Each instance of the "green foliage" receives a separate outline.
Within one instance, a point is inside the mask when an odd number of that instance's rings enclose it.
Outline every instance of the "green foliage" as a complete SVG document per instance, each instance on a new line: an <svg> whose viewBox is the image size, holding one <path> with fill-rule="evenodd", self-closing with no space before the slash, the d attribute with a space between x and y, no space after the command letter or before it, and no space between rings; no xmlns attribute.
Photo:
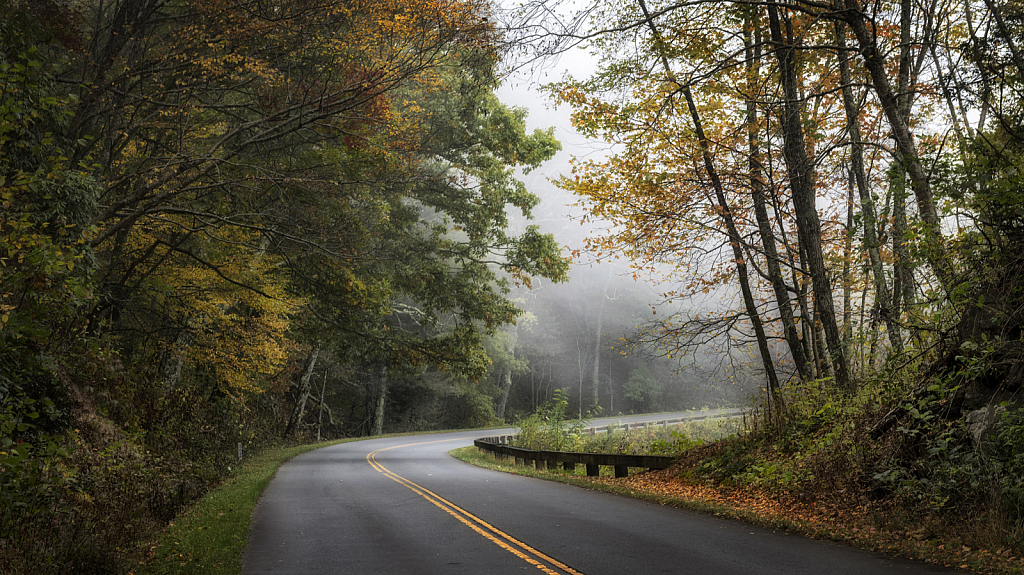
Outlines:
<svg viewBox="0 0 1024 575"><path fill-rule="evenodd" d="M1018 526L1024 524L1024 409L1008 409L1008 405L1002 407L1007 410L1000 415L993 429L992 459L998 481L1002 511L1006 517L1007 521Z"/></svg>
<svg viewBox="0 0 1024 575"><path fill-rule="evenodd" d="M646 365L641 365L630 372L628 380L623 385L623 395L634 403L639 412L649 412L658 411L660 404L660 399L664 391L664 383L652 376Z"/></svg>
<svg viewBox="0 0 1024 575"><path fill-rule="evenodd" d="M117 3L81 22L86 7L0 0L0 245L0 572L76 573L129 572L138 562L137 542L165 525L236 466L239 443L246 457L276 442L293 400L286 390L302 370L300 357L307 341L330 337L332 371L385 365L395 382L386 399L396 428L481 426L495 420L490 392L475 382L490 364L482 342L521 313L508 296L512 283L528 285L535 276L564 281L568 267L553 237L525 224L510 232L510 208L527 217L539 200L517 179L560 149L550 130L526 131L525 111L502 105L494 95L496 56L490 26L481 24L478 3L381 2L266 17L231 3ZM370 394L352 378L324 374L321 413L335 408L331 436L358 433ZM394 29L392 15L399 8L411 16Z"/></svg>
<svg viewBox="0 0 1024 575"><path fill-rule="evenodd" d="M35 422L39 420L42 412L55 410L50 400L34 400L22 394L12 395L0 383L0 538L18 544L23 538L41 528L45 529L48 520L63 510L61 497L74 486L76 472L70 463L64 435L47 433L39 429Z"/></svg>
<svg viewBox="0 0 1024 575"><path fill-rule="evenodd" d="M567 413L569 403L567 394L561 390L556 390L552 399L540 406L536 412L524 418L518 419L514 424L520 429L514 445L528 449L540 449L558 451L578 451L583 445L584 431L588 424L588 418L580 419L573 419Z"/></svg>

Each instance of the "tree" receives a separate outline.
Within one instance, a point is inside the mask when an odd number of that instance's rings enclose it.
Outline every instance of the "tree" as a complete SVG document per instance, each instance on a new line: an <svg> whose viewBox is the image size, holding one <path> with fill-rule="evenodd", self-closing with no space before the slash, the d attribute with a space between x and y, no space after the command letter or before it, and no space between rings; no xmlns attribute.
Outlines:
<svg viewBox="0 0 1024 575"><path fill-rule="evenodd" d="M651 375L646 365L642 365L630 371L629 378L623 385L623 394L628 399L643 412L653 412L659 409L659 401L664 389L663 383Z"/></svg>
<svg viewBox="0 0 1024 575"><path fill-rule="evenodd" d="M473 1L345 2L322 0L277 6L231 0L168 2L154 0L77 3L72 7L47 1L0 3L7 17L0 24L0 213L0 337L7 352L0 360L0 398L25 407L25 414L2 413L6 441L29 440L6 432L9 423L49 402L36 425L23 429L70 451L97 494L118 480L121 467L145 479L123 498L124 531L165 520L235 465L237 443L247 454L286 432L306 433L304 414L320 412L332 398L347 407L366 402L370 408L335 412L333 434L384 430L388 403L423 387L408 382L444 379L461 399L466 418L490 421L490 412L473 382L488 369L482 341L521 314L508 295L513 284L528 285L537 277L563 281L568 266L553 238L532 227L508 231L510 208L528 217L537 200L515 176L551 157L558 145L549 132L526 133L523 111L504 106L493 96L499 55L488 3ZM44 513L32 521L74 529L112 498L86 493L60 521ZM116 565L113 548L134 548L134 541L113 538L106 553L92 541L111 534L99 531L81 543L103 565ZM342 375L318 377L328 365L334 373L375 373L377 388L359 391ZM54 564L74 565L72 548L37 554ZM45 531L59 544L64 528ZM61 435L66 429L81 429L81 436ZM361 429L356 414L372 419ZM46 496L73 498L69 490Z"/></svg>
<svg viewBox="0 0 1024 575"><path fill-rule="evenodd" d="M558 13L531 2L520 13L527 17L514 32L525 37L546 28L547 49L557 50L574 42L585 42L604 56L600 69L590 80L568 78L550 87L556 98L573 106L576 126L590 135L620 144L611 160L582 162L559 184L580 196L591 217L609 217L618 227L592 246L592 251L621 253L648 267L655 263L675 264L679 288L665 293L666 301L734 290L742 297L742 311L661 318L647 339L677 353L728 335L758 344L768 379L778 360L770 339L783 339L799 377L834 377L839 388L849 388L853 379L842 332L850 333L857 315L844 303L842 330L835 298L835 277L844 276L844 302L868 287L851 283L854 262L865 262L873 280L873 318L887 323L891 352L903 353L902 318L923 318L925 305L914 295L918 279L950 289L951 274L933 195L914 140L937 141L913 121L914 110L933 110L934 95L926 91L925 51L916 47L928 39L941 8L930 5L919 13L907 3L882 7L871 17L893 22L892 28L869 28L864 12L848 4L835 13L812 3L711 6L645 2L605 9L583 9L572 19L552 22ZM863 54L899 53L899 64L886 69L883 59L856 61L845 40L849 32ZM900 201L903 172L914 194L919 220L908 219ZM865 235L860 250L846 249L848 216ZM876 194L884 173L889 186L880 213ZM915 270L917 257L925 259L933 276ZM858 190L853 204L846 202L851 182ZM896 147L885 147L886 130L892 131ZM856 95L857 81L870 88Z"/></svg>

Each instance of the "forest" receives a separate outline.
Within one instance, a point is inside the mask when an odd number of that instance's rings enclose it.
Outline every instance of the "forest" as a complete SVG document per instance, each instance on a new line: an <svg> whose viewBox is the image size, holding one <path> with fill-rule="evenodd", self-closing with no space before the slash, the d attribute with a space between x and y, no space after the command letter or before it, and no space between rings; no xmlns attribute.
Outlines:
<svg viewBox="0 0 1024 575"><path fill-rule="evenodd" d="M486 0L112 0L0 0L0 455L0 571L121 573L140 542L230 474L240 457L286 442L514 423L560 392L578 416L741 405L757 411L760 436L789 446L804 478L847 470L851 487L906 502L938 520L976 511L1013 548L1024 538L1024 415L1018 408L1024 369L1024 212L1021 208L1024 149L1024 5L1015 0L708 2L645 0L622 3L533 0L509 7ZM526 109L502 103L495 94L510 71L583 50L598 64L590 76L566 74L543 88L583 135L607 145L608 154L573 154L571 166L549 178L537 175L562 147L551 129L527 130Z"/></svg>

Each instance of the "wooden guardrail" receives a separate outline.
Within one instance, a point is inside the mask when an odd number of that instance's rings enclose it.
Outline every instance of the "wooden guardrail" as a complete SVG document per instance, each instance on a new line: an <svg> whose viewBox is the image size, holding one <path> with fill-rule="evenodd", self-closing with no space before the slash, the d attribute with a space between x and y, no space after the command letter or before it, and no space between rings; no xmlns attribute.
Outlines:
<svg viewBox="0 0 1024 575"><path fill-rule="evenodd" d="M500 456L514 457L519 464L528 464L532 461L537 469L554 468L560 462L565 470L574 470L577 464L586 464L587 476L598 476L600 465L614 466L616 478L628 476L628 467L638 467L652 469L665 469L675 461L675 457L638 455L602 454L523 449L506 444L512 436L479 438L473 442L476 447L490 451Z"/></svg>
<svg viewBox="0 0 1024 575"><path fill-rule="evenodd" d="M572 471L577 464L585 464L588 476L599 476L599 465L614 466L615 478L627 477L629 467L653 469L666 469L675 461L675 457L661 456L587 453L523 449L510 445L516 436L511 435L477 438L473 444L480 449L486 450L506 458L515 458L517 464L525 465L532 462L537 469L554 468L561 462L564 469ZM698 417L661 420L653 422L625 423L587 428L585 432L593 435L599 431L605 431L637 429L660 425L666 427L671 423L677 423L720 417L720 415L696 416Z"/></svg>

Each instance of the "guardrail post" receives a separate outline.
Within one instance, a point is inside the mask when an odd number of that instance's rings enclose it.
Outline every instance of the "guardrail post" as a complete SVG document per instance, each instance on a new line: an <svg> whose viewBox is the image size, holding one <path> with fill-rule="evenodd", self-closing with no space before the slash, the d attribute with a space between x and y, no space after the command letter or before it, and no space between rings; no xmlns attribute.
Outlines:
<svg viewBox="0 0 1024 575"><path fill-rule="evenodd" d="M571 472L574 472L576 468L576 463L565 461L567 462L563 462L563 470Z"/></svg>
<svg viewBox="0 0 1024 575"><path fill-rule="evenodd" d="M524 458L520 457L516 457L515 460L516 465L525 465L525 461Z"/></svg>
<svg viewBox="0 0 1024 575"><path fill-rule="evenodd" d="M615 478L621 478L628 477L628 467L625 465L615 465L614 468Z"/></svg>
<svg viewBox="0 0 1024 575"><path fill-rule="evenodd" d="M537 470L543 470L544 468L545 463L543 459L538 458L534 460L535 468Z"/></svg>
<svg viewBox="0 0 1024 575"><path fill-rule="evenodd" d="M586 463L586 468L587 476L591 477L598 476L600 473L599 468L601 467L597 464Z"/></svg>

